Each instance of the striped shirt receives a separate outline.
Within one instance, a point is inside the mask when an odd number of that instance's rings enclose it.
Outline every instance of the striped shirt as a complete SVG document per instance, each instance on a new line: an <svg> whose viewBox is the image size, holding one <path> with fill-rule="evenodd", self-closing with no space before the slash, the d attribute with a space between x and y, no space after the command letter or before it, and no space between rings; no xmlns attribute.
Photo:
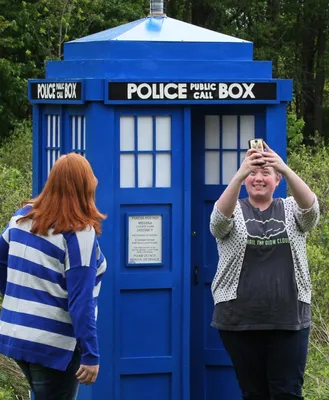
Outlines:
<svg viewBox="0 0 329 400"><path fill-rule="evenodd" d="M81 351L81 364L94 365L99 364L99 357L96 325L97 303L102 277L106 269L106 261L99 247L94 229L90 228L75 233L53 234L51 229L48 236L31 234L32 220L17 224L18 219L29 212L32 206L26 206L18 211L12 218L0 237L0 292L4 295L0 320L0 353L15 359L40 364L54 369L65 370L77 345Z"/></svg>

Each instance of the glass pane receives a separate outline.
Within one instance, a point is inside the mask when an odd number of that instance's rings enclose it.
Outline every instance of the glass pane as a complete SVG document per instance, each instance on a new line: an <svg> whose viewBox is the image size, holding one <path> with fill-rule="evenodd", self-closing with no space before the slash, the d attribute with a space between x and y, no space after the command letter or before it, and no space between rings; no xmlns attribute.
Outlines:
<svg viewBox="0 0 329 400"><path fill-rule="evenodd" d="M51 168L53 167L56 161L56 159L57 151L55 150L51 150L52 156L52 163Z"/></svg>
<svg viewBox="0 0 329 400"><path fill-rule="evenodd" d="M82 147L83 145L83 149L85 152L86 148L86 119L84 116L83 123L83 143Z"/></svg>
<svg viewBox="0 0 329 400"><path fill-rule="evenodd" d="M167 116L157 116L156 119L156 150L171 150L171 117Z"/></svg>
<svg viewBox="0 0 329 400"><path fill-rule="evenodd" d="M77 117L78 126L77 143L77 149L80 150L81 150L81 145L82 129L82 117L80 116Z"/></svg>
<svg viewBox="0 0 329 400"><path fill-rule="evenodd" d="M57 124L56 122L57 118L54 114L52 121L52 147L55 147L56 146L57 128Z"/></svg>
<svg viewBox="0 0 329 400"><path fill-rule="evenodd" d="M49 114L47 117L47 146L50 147L51 145L51 117Z"/></svg>
<svg viewBox="0 0 329 400"><path fill-rule="evenodd" d="M253 116L241 116L240 119L240 148L243 149L248 149L248 142L249 140L254 138L255 136L255 117Z"/></svg>
<svg viewBox="0 0 329 400"><path fill-rule="evenodd" d="M207 115L205 118L205 148L208 149L219 149L220 147L220 122L219 124L220 117L215 115Z"/></svg>
<svg viewBox="0 0 329 400"><path fill-rule="evenodd" d="M135 145L134 124L134 117L129 117L123 116L125 117L120 117L120 150L123 151L131 151L135 150Z"/></svg>
<svg viewBox="0 0 329 400"><path fill-rule="evenodd" d="M120 187L123 188L130 188L135 187L135 158L133 154L121 154L120 157Z"/></svg>
<svg viewBox="0 0 329 400"><path fill-rule="evenodd" d="M76 134L75 136L76 130L76 117L72 117L72 150L75 150L76 146L75 140L76 138L75 139Z"/></svg>
<svg viewBox="0 0 329 400"><path fill-rule="evenodd" d="M138 150L144 150L148 151L153 150L153 118L151 117L138 117Z"/></svg>
<svg viewBox="0 0 329 400"><path fill-rule="evenodd" d="M219 184L220 182L220 167L219 158L220 160L219 152L215 151L207 151L205 155L205 184L209 185L212 184Z"/></svg>
<svg viewBox="0 0 329 400"><path fill-rule="evenodd" d="M223 149L236 149L237 147L237 118L236 114L231 116L223 116L222 119L222 125L223 145Z"/></svg>
<svg viewBox="0 0 329 400"><path fill-rule="evenodd" d="M169 154L157 154L156 157L156 187L171 187L171 155Z"/></svg>
<svg viewBox="0 0 329 400"><path fill-rule="evenodd" d="M240 152L240 166L241 164L244 160L246 156L246 152Z"/></svg>
<svg viewBox="0 0 329 400"><path fill-rule="evenodd" d="M150 154L139 154L138 157L138 187L152 187L153 185L153 156Z"/></svg>
<svg viewBox="0 0 329 400"><path fill-rule="evenodd" d="M60 147L60 117L58 117L57 120L57 147Z"/></svg>
<svg viewBox="0 0 329 400"><path fill-rule="evenodd" d="M222 184L227 185L231 180L234 174L236 173L237 169L237 152L223 152L222 156L223 158L222 162L223 168L223 180Z"/></svg>

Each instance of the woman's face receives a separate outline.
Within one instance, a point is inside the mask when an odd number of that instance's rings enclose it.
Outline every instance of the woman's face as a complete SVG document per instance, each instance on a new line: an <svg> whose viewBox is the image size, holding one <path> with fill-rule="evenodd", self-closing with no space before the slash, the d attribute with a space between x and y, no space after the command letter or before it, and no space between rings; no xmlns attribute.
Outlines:
<svg viewBox="0 0 329 400"><path fill-rule="evenodd" d="M277 186L280 181L280 177L275 171L272 167L256 167L249 175L245 180L246 189L250 197L258 201L262 200L266 201L271 199L275 190Z"/></svg>

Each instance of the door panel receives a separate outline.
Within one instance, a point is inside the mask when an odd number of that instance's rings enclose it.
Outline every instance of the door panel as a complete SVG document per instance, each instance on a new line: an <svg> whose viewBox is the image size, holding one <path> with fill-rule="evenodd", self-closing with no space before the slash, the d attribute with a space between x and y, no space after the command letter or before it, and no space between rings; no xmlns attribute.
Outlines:
<svg viewBox="0 0 329 400"><path fill-rule="evenodd" d="M223 346L219 337L218 331L210 326L214 307L210 286L217 267L218 257L216 242L209 230L209 220L214 204L239 166L245 155L247 140L255 136L256 127L259 123L254 115L224 115L219 112L208 115L197 112L192 116L192 223L191 255L193 274L191 296L191 400L236 400L241 399L241 394L230 359ZM243 187L240 195L245 196L245 191Z"/></svg>

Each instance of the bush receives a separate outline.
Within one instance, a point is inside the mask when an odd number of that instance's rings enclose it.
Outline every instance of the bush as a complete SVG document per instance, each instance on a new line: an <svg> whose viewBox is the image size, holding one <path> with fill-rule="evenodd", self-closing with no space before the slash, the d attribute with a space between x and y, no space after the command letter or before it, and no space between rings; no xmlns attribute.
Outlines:
<svg viewBox="0 0 329 400"><path fill-rule="evenodd" d="M307 147L302 145L289 155L289 165L311 188L316 194L319 200L321 217L317 226L308 236L307 246L309 263L313 286L313 297L322 313L322 317L329 322L329 311L327 306L329 302L329 228L328 224L329 216L329 152L322 141L319 138L317 142L313 147Z"/></svg>
<svg viewBox="0 0 329 400"><path fill-rule="evenodd" d="M6 226L10 218L17 208L19 208L23 200L31 197L32 177L32 167L31 163L32 157L32 144L31 125L28 121L17 125L12 137L4 143L0 150L0 226L1 230ZM0 355L0 400L29 400L29 387L21 371L14 361Z"/></svg>
<svg viewBox="0 0 329 400"><path fill-rule="evenodd" d="M328 224L329 214L329 153L321 137L316 137L312 146L303 146L302 141L302 136L300 132L303 126L301 121L296 120L292 115L288 120L288 138L290 150L288 157L288 164L311 188L316 194L319 200L321 217L317 227L308 234L307 247L309 265L313 288L312 311L312 325L308 359L305 377L304 392L305 400L329 400L329 311L328 307L329 299L329 228Z"/></svg>

